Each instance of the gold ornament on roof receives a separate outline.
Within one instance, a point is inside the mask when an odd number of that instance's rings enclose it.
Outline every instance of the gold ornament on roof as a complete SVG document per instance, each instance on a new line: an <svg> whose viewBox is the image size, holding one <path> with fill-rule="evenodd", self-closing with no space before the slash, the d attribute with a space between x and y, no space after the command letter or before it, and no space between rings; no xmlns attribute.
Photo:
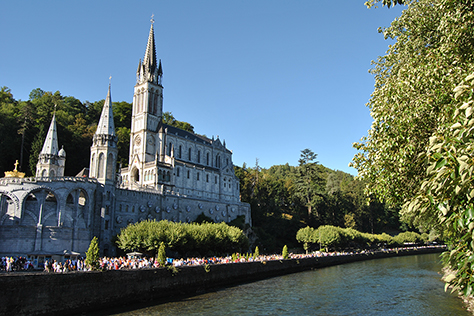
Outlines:
<svg viewBox="0 0 474 316"><path fill-rule="evenodd" d="M14 165L15 167L13 171L6 171L5 173L5 177L22 178L26 177L25 176L25 173L21 172L18 171L17 168L19 164L17 159Z"/></svg>

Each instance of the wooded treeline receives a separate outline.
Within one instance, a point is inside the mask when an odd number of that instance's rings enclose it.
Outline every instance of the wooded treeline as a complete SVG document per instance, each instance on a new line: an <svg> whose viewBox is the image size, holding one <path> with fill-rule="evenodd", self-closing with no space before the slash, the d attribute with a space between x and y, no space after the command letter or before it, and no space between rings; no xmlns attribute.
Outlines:
<svg viewBox="0 0 474 316"><path fill-rule="evenodd" d="M6 87L0 87L0 150L2 154L0 160L0 176L6 171L12 170L15 160L19 161L19 171L25 172L28 177L35 174L38 157L41 150L54 112L56 113L59 147L64 146L67 155L65 171L65 175L76 175L85 167L89 167L90 147L102 110L104 100L92 102L87 101L83 102L71 96L63 96L59 91L53 92L44 91L39 88L32 90L27 101L15 100L11 90ZM124 166L128 165L129 140L132 110L132 103L123 102L113 102L114 120L118 142L119 157L118 162ZM165 112L163 116L164 122L182 129L193 132L193 126L185 122L177 121L170 112Z"/></svg>
<svg viewBox="0 0 474 316"><path fill-rule="evenodd" d="M282 245L287 244L290 248L299 247L295 238L297 232L300 228L308 226L315 227L322 225L330 225L355 229L362 232L373 233L380 233L384 232L395 233L408 227L400 224L397 209L391 209L374 199L368 199L364 193L365 183L344 172L332 170L321 165L315 161L316 155L309 148L302 151L298 166L284 165L276 165L266 169L259 168L258 163L253 167L235 167L236 173L240 180L241 186L241 200L250 203L252 211L253 230L256 234L256 241L251 239L265 253L280 251Z"/></svg>

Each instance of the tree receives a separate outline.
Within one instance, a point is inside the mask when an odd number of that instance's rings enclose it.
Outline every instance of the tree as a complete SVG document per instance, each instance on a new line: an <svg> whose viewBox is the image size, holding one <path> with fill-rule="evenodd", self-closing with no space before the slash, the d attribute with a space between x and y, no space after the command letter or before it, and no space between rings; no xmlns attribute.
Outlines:
<svg viewBox="0 0 474 316"><path fill-rule="evenodd" d="M409 1L408 8L387 28L381 30L386 38L396 39L396 43L390 46L385 56L378 58L372 71L376 80L375 89L368 104L374 121L368 135L354 146L361 151L354 157L353 164L359 171L359 175L367 181L367 191L393 206L402 206L401 213L406 221L426 231L434 229L441 232L453 242L452 251L446 254L447 264L457 273L446 280L466 294L472 293L474 281L470 281L471 270L470 255L474 250L471 243L472 219L470 176L472 152L471 147L472 140L467 132L471 114L471 99L472 77L468 77L474 70L474 22L473 3L457 0Z"/></svg>
<svg viewBox="0 0 474 316"><path fill-rule="evenodd" d="M85 264L92 270L97 270L99 266L99 248L97 236L92 238L90 245L86 254Z"/></svg>
<svg viewBox="0 0 474 316"><path fill-rule="evenodd" d="M160 266L160 267L164 267L166 264L166 247L164 243L165 242L161 242L158 250L157 261L159 262Z"/></svg>
<svg viewBox="0 0 474 316"><path fill-rule="evenodd" d="M297 170L295 181L295 189L297 194L302 200L307 208L308 217L314 215L317 219L321 215L316 211L313 215L313 210L324 191L325 185L325 180L322 178L321 173L318 167L318 162L316 161L317 155L309 149L304 149L301 153L301 157L299 160L299 166Z"/></svg>
<svg viewBox="0 0 474 316"><path fill-rule="evenodd" d="M258 246L255 247L254 258L257 259L258 258L260 254L259 255L259 250Z"/></svg>
<svg viewBox="0 0 474 316"><path fill-rule="evenodd" d="M287 244L286 246L285 244L282 250L282 255L283 259L288 259L289 257Z"/></svg>

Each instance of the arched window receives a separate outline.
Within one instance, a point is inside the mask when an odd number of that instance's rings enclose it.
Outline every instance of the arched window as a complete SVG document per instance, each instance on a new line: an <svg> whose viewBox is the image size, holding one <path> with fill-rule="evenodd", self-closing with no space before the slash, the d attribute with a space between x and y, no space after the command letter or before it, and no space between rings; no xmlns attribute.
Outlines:
<svg viewBox="0 0 474 316"><path fill-rule="evenodd" d="M200 160L201 156L201 151L198 150L197 160L199 164L201 161L200 162L201 158Z"/></svg>
<svg viewBox="0 0 474 316"><path fill-rule="evenodd" d="M104 154L102 153L100 153L98 161L98 178L103 178L104 176Z"/></svg>
<svg viewBox="0 0 474 316"><path fill-rule="evenodd" d="M95 167L95 154L92 154L91 163L90 168L91 168L90 172L90 176L93 177L94 177Z"/></svg>
<svg viewBox="0 0 474 316"><path fill-rule="evenodd" d="M180 144L179 149L179 158L182 158L182 147Z"/></svg>
<svg viewBox="0 0 474 316"><path fill-rule="evenodd" d="M188 160L191 161L192 151L191 147L190 149L189 147L188 154Z"/></svg>
<svg viewBox="0 0 474 316"><path fill-rule="evenodd" d="M107 179L113 179L114 173L114 157L112 153L109 153L107 160Z"/></svg>
<svg viewBox="0 0 474 316"><path fill-rule="evenodd" d="M209 153L207 153L206 156L206 164L209 165Z"/></svg>

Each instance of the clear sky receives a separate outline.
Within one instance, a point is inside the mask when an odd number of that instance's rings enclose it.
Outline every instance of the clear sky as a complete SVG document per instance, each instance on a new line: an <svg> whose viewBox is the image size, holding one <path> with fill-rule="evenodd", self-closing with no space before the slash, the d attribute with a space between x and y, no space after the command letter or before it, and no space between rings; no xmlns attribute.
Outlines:
<svg viewBox="0 0 474 316"><path fill-rule="evenodd" d="M179 120L191 123L197 133L221 138L233 153L234 165L254 166L257 158L262 168L283 164L297 165L301 150L308 148L318 154L318 162L330 168L356 174L357 170L347 167L356 152L351 145L367 133L372 121L366 104L374 87L374 78L369 72L371 61L384 54L390 44L377 31L378 27L388 26L404 7L367 9L363 0L328 1L312 0L288 1L275 0L127 1L3 1L0 12L0 86L9 86L15 99L27 100L32 89L39 88L93 102L105 98L110 76L112 76L112 101L132 101L138 61L144 56L151 18L154 13L156 49L163 65L164 111L169 111Z"/></svg>

